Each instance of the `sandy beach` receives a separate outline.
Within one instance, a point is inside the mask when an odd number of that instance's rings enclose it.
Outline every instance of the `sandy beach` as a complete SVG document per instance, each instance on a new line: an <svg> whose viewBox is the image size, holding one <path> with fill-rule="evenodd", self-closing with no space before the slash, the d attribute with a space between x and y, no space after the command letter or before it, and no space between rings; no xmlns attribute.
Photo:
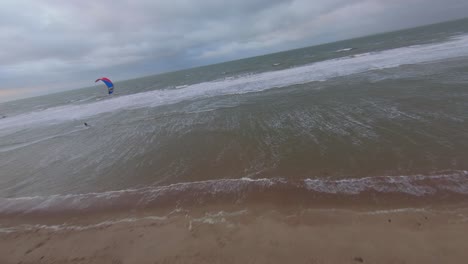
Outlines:
<svg viewBox="0 0 468 264"><path fill-rule="evenodd" d="M8 264L27 263L108 263L112 264L141 263L360 263L465 263L467 257L468 207L458 205L454 207L428 208L408 208L381 210L345 209L304 209L294 213L277 210L260 211L256 208L233 211L222 211L207 213L202 210L195 212L180 209L163 216L154 216L151 212L131 214L100 222L93 216L85 215L68 220L67 225L27 224L15 225L16 220L7 227L8 219L3 219L3 227L0 236L0 263Z"/></svg>

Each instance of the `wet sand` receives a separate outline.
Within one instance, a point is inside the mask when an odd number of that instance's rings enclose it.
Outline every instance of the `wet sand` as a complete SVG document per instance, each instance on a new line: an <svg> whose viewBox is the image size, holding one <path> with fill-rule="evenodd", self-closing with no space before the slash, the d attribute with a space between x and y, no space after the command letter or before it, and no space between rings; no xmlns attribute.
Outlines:
<svg viewBox="0 0 468 264"><path fill-rule="evenodd" d="M18 225L17 221L8 223L8 219L3 219L0 237L0 264L19 263L97 263L101 264L152 263L466 263L468 256L468 207L459 205L455 207L396 209L387 210L339 209L302 209L291 212L271 209L246 208L242 210L228 211L205 210L193 211L178 210L164 216L154 216L155 212L138 213L114 217L107 221L88 215L68 219L66 225L43 225L27 224Z"/></svg>

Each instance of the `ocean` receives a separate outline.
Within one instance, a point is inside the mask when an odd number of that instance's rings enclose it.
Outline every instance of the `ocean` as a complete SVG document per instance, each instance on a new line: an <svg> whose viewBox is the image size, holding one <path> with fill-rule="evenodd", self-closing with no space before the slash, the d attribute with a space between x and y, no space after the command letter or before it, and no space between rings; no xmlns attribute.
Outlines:
<svg viewBox="0 0 468 264"><path fill-rule="evenodd" d="M215 206L222 209L235 204L241 210L258 201L287 208L296 205L329 208L339 205L410 205L428 205L442 201L465 201L468 197L468 19L376 35L162 74L115 83L115 94L109 97L103 85L0 104L0 214L104 212L108 209L125 211L149 208L181 208L193 206Z"/></svg>

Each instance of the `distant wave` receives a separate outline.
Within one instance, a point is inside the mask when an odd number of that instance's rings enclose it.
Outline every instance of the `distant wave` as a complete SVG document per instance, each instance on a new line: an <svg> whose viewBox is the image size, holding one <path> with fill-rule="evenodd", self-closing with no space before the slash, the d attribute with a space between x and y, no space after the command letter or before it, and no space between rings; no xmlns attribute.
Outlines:
<svg viewBox="0 0 468 264"><path fill-rule="evenodd" d="M0 119L0 136L11 133L29 126L47 125L51 123L64 122L72 120L79 120L105 113L112 113L120 110L144 108L173 104L189 100L195 100L219 96L259 92L275 88L279 88L316 81L323 81L336 77L360 73L371 70L397 67L406 64L415 64L463 56L468 56L468 35L462 35L445 42L433 44L411 46L378 52L366 53L334 59L318 62L309 65L281 70L241 76L217 81L207 82L190 85L176 89L157 90L122 96L78 105L74 104L50 108L40 111L22 114L8 118Z"/></svg>
<svg viewBox="0 0 468 264"><path fill-rule="evenodd" d="M338 53L339 53L353 50L353 48L343 48L345 49L341 49L334 51Z"/></svg>
<svg viewBox="0 0 468 264"><path fill-rule="evenodd" d="M452 171L428 175L402 176L385 176L364 178L335 180L323 179L288 180L284 179L252 179L248 178L234 179L224 179L194 182L190 182L161 186L97 193L62 195L10 198L0 198L0 215L25 214L102 212L108 210L123 210L165 207L186 206L215 203L245 203L258 201L276 204L292 203L290 204L311 203L323 204L329 201L337 201L358 203L360 197L365 203L374 202L390 197L392 201L399 197L406 201L421 201L421 198L433 198L438 201L455 197L468 197L468 171Z"/></svg>

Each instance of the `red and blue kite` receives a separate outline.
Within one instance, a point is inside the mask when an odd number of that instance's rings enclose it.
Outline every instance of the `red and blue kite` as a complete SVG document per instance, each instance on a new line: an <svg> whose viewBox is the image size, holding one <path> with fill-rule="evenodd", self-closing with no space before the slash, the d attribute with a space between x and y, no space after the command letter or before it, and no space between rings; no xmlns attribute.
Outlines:
<svg viewBox="0 0 468 264"><path fill-rule="evenodd" d="M114 86L111 80L105 77L104 77L97 79L95 82L101 81L105 83L108 88L108 91L109 95L113 93Z"/></svg>

